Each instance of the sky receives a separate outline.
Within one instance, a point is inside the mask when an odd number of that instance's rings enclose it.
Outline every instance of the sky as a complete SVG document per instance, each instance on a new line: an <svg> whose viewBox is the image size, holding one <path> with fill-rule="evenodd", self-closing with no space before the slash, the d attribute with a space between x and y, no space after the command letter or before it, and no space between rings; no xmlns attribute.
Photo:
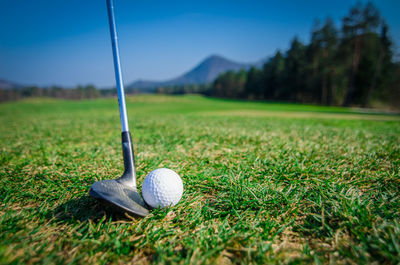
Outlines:
<svg viewBox="0 0 400 265"><path fill-rule="evenodd" d="M285 51L295 35L305 43L309 43L311 30L315 19L323 20L329 15L339 28L341 24L341 18L348 14L350 7L355 6L356 0L318 1L304 0L258 1L240 0L222 1L218 0L208 1L151 1L115 0L115 11L124 83L129 83L138 79L155 80L164 80L176 77L189 70L208 56L216 54L238 62L249 63L271 56L279 49ZM0 0L0 78L21 84L43 86L60 85L66 87L93 84L101 88L114 86L115 81L105 0ZM390 27L390 34L396 45L400 45L400 20L398 16L400 0L377 0L373 2L378 8Z"/></svg>

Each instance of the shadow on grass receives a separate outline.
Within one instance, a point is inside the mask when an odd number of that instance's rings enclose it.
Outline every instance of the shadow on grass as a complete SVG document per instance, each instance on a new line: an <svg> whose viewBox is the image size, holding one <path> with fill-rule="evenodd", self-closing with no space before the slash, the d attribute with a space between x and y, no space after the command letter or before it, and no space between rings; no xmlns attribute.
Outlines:
<svg viewBox="0 0 400 265"><path fill-rule="evenodd" d="M112 221L123 220L129 220L136 217L127 216L123 213L114 209L105 203L102 203L86 195L77 198L75 198L61 204L54 209L49 215L50 218L54 218L58 221L66 223L85 222L90 220L95 223L101 220L105 216L108 220L111 216Z"/></svg>

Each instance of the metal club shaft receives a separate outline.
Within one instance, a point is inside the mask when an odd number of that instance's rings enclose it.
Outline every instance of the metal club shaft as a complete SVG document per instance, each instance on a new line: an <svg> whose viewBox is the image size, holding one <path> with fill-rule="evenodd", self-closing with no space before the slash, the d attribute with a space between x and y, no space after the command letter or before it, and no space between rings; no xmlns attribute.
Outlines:
<svg viewBox="0 0 400 265"><path fill-rule="evenodd" d="M128 132L129 130L127 115L124 89L122 76L120 62L118 43L115 21L113 0L107 0L107 6L109 22L111 38L112 42L112 46L114 65L115 74L117 89L119 105L121 124L121 132Z"/></svg>

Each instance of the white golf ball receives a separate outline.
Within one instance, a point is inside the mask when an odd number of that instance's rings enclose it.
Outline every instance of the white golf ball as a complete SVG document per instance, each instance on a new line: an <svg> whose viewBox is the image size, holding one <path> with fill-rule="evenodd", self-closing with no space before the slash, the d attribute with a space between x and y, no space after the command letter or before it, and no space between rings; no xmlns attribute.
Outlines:
<svg viewBox="0 0 400 265"><path fill-rule="evenodd" d="M154 208L158 208L159 207L163 208L169 206L173 206L177 204L181 198L183 193L183 183L181 179L177 173L170 169L164 168L161 168L151 171L145 178L142 187L142 194L144 199L147 204Z"/></svg>

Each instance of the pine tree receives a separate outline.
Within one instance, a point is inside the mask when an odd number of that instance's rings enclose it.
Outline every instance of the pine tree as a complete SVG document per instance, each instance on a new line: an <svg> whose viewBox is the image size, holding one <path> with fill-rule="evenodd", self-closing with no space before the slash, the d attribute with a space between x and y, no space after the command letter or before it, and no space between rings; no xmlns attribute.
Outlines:
<svg viewBox="0 0 400 265"><path fill-rule="evenodd" d="M343 33L343 43L342 47L350 47L349 52L351 55L351 61L349 83L343 103L344 106L348 106L353 103L354 95L356 91L356 81L358 73L366 37L370 33L375 32L380 22L380 16L379 12L373 4L370 2L363 6L360 2L355 7L351 8L350 12L347 16L343 18L342 35Z"/></svg>

